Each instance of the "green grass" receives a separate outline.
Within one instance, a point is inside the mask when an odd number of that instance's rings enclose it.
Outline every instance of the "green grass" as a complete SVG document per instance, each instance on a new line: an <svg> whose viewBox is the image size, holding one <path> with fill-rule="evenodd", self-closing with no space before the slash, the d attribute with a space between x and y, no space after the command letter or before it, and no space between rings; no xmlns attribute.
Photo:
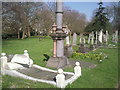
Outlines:
<svg viewBox="0 0 120 90"><path fill-rule="evenodd" d="M42 66L45 66L46 62L43 61L45 58L43 54L46 54L50 56L52 55L52 46L53 48L52 44L52 40L50 39L44 39L40 41L39 40L38 38L27 38L29 39L19 40L16 39L12 40L3 40L2 45L3 43L2 50L3 48L2 52L4 52L8 54L20 54L24 53L25 48L27 51L28 49L28 52L30 56L30 59L31 57L34 61L34 63Z"/></svg>
<svg viewBox="0 0 120 90"><path fill-rule="evenodd" d="M94 52L102 52L108 55L108 59L104 60L104 62L96 65L98 66L92 69L86 68L82 68L82 77L79 78L74 82L70 85L67 86L67 88L115 88L117 84L118 78L118 49L112 49L102 48L104 49L99 49L96 51ZM46 58L42 55L44 54L48 54L46 55L52 56L52 49L53 45L52 40L48 38L40 41L39 42L38 38L27 38L29 39L19 40L15 39L9 40L3 40L3 45L2 47L3 51L1 52L4 52L8 54L22 54L25 49L27 49L29 53L31 58L33 59L35 64L37 64L41 66L45 66L47 62L43 61ZM11 87L20 88L54 88L54 86L50 85L45 83L35 82L28 80L23 79L9 76L5 75L4 77L3 75L3 88L13 88ZM68 68L64 70L67 71L72 71L73 73L73 68ZM74 47L74 50L77 50L78 47Z"/></svg>

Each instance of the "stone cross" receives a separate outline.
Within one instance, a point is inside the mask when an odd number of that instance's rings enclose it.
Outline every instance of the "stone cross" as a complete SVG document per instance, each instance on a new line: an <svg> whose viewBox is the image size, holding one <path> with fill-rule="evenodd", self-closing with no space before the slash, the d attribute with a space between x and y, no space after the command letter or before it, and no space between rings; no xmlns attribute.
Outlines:
<svg viewBox="0 0 120 90"><path fill-rule="evenodd" d="M2 53L1 56L2 54L1 61L1 74L4 75L5 75L5 67L7 63L7 60L6 53Z"/></svg>
<svg viewBox="0 0 120 90"><path fill-rule="evenodd" d="M82 75L81 73L81 69L80 64L79 62L76 62L76 66L74 68L74 72L77 77L78 77Z"/></svg>
<svg viewBox="0 0 120 90"><path fill-rule="evenodd" d="M56 81L57 87L61 88L65 88L65 75L63 74L63 70L62 69L58 69L58 73L56 77Z"/></svg>
<svg viewBox="0 0 120 90"><path fill-rule="evenodd" d="M75 32L73 35L73 45L76 45L77 38L77 34Z"/></svg>

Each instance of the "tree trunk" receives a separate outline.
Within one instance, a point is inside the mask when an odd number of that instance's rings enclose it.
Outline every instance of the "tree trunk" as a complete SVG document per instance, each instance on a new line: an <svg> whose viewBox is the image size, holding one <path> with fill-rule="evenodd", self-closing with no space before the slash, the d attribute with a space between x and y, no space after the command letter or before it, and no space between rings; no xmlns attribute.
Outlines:
<svg viewBox="0 0 120 90"><path fill-rule="evenodd" d="M18 39L20 39L20 32L18 30Z"/></svg>
<svg viewBox="0 0 120 90"><path fill-rule="evenodd" d="M23 29L22 39L26 38L25 37L25 31Z"/></svg>
<svg viewBox="0 0 120 90"><path fill-rule="evenodd" d="M30 31L28 27L28 37L32 36L30 35Z"/></svg>

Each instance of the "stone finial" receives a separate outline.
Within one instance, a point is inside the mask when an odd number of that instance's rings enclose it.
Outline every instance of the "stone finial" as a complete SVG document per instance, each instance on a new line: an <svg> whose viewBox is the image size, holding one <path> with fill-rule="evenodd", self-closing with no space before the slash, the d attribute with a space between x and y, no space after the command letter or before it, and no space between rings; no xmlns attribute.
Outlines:
<svg viewBox="0 0 120 90"><path fill-rule="evenodd" d="M74 67L74 72L77 77L80 77L81 75L81 70L80 63L78 62L74 63L77 65Z"/></svg>
<svg viewBox="0 0 120 90"><path fill-rule="evenodd" d="M58 69L58 73L61 74L63 73L63 70L62 69Z"/></svg>
<svg viewBox="0 0 120 90"><path fill-rule="evenodd" d="M7 57L5 55L7 54L5 53L0 54L2 55L1 60L1 74L4 75L5 75L5 69L7 62Z"/></svg>
<svg viewBox="0 0 120 90"><path fill-rule="evenodd" d="M26 55L29 59L29 55L27 50L24 50L24 55Z"/></svg>
<svg viewBox="0 0 120 90"><path fill-rule="evenodd" d="M7 54L5 53L0 54L3 56L4 56Z"/></svg>
<svg viewBox="0 0 120 90"><path fill-rule="evenodd" d="M28 53L28 51L26 50L24 50L24 53Z"/></svg>
<svg viewBox="0 0 120 90"><path fill-rule="evenodd" d="M74 63L77 65L75 66L80 66L80 63L78 62Z"/></svg>
<svg viewBox="0 0 120 90"><path fill-rule="evenodd" d="M58 88L65 88L65 75L63 74L63 70L62 69L58 69L58 73L56 77L56 83Z"/></svg>

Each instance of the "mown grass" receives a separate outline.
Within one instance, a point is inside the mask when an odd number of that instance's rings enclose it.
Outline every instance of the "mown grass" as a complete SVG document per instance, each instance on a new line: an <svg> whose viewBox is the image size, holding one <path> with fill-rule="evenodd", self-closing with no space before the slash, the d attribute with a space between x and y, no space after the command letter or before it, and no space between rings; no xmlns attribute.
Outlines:
<svg viewBox="0 0 120 90"><path fill-rule="evenodd" d="M102 52L108 55L108 59L105 60L101 63L97 64L97 66L96 67L92 69L86 68L82 68L82 76L70 85L67 86L67 88L115 88L117 84L118 78L118 49L112 49L102 48L104 49L99 49L95 52ZM52 56L52 52L53 44L51 39L44 39L40 41L39 42L38 38L27 38L29 39L19 40L15 39L9 40L3 40L3 45L2 47L3 51L1 52L4 52L8 54L17 54L15 53L22 54L25 49L27 49L29 52L30 56L34 61L34 63L39 65L41 66L45 66L47 62L43 61L46 58L42 55L44 54L48 54L46 55ZM26 80L19 78L9 76L5 75L4 77L3 75L3 88L38 88L54 88L54 86L44 83L29 81L31 80ZM73 68L68 68L64 70L67 71L73 71ZM79 47L74 47L74 51L75 50Z"/></svg>

